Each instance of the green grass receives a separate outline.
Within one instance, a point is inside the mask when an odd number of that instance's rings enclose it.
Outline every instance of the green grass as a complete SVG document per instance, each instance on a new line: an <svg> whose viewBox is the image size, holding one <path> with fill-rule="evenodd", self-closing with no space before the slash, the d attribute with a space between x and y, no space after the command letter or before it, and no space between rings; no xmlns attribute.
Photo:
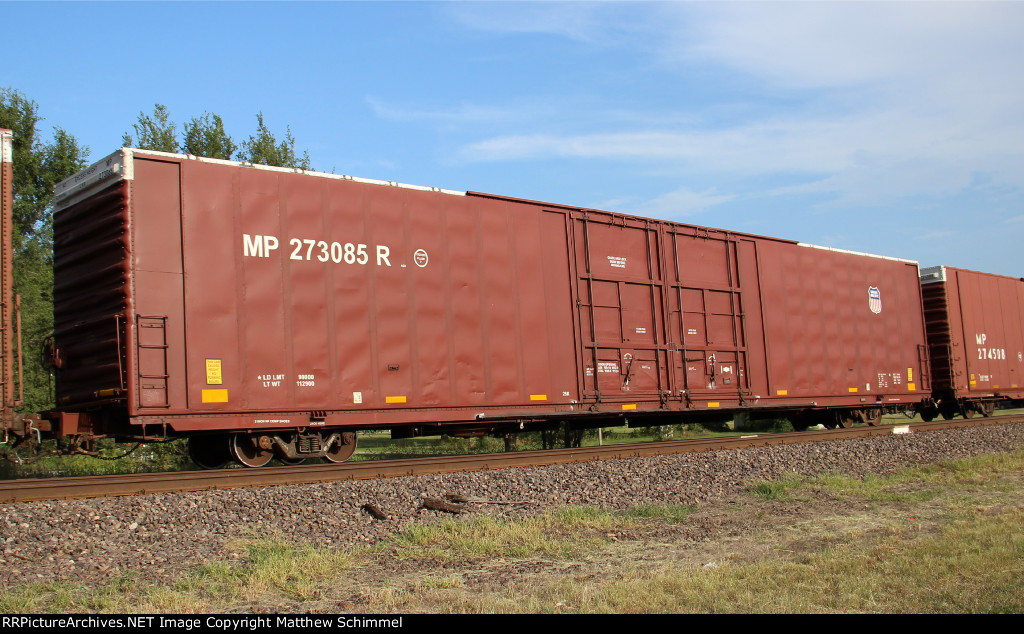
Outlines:
<svg viewBox="0 0 1024 634"><path fill-rule="evenodd" d="M544 516L519 519L505 519L486 516L473 517L465 520L446 518L434 523L412 524L393 538L389 550L391 556L401 559L428 559L440 561L457 561L478 558L544 556L559 558L575 558L592 547L608 541L601 533L622 523L610 512L584 507L568 507Z"/></svg>
<svg viewBox="0 0 1024 634"><path fill-rule="evenodd" d="M322 596L324 580L346 572L359 564L350 554L339 550L318 548L308 545L294 545L280 538L253 537L230 546L245 553L240 560L214 561L200 564L167 586L142 584L135 573L127 572L118 573L101 586L88 588L69 582L36 583L0 592L0 614L78 612L139 613L205 613L226 611L229 606L255 604L267 596L279 597L295 602L315 600Z"/></svg>
<svg viewBox="0 0 1024 634"><path fill-rule="evenodd" d="M790 475L778 481L758 481L747 487L750 492L766 500L785 499L791 498L791 492L795 489L799 489L805 486L804 481L792 475Z"/></svg>
<svg viewBox="0 0 1024 634"><path fill-rule="evenodd" d="M1024 605L1019 589L1024 576L1024 536L1021 532L1022 513L1019 509L993 517L977 516L945 526L938 535L914 538L895 528L869 540L848 540L793 561L766 560L698 569L650 571L635 565L598 584L564 578L536 589L515 588L515 596L526 595L526 602L517 605L498 600L491 607L526 612L540 611L638 613L684 612L689 613L827 613L840 612L907 613L943 613L1022 612Z"/></svg>
<svg viewBox="0 0 1024 634"><path fill-rule="evenodd" d="M660 519L669 524L676 524L684 522L694 511L695 507L691 506L642 504L626 510L626 516L647 519Z"/></svg>
<svg viewBox="0 0 1024 634"><path fill-rule="evenodd" d="M5 447L0 450L0 479L90 476L130 473L162 472L195 469L188 457L187 441L180 439L168 442L116 444L109 440L99 440L98 457L80 454L74 455L47 455L56 449L54 441L45 441L41 457L34 459L32 453L24 449L14 450ZM19 458L26 460L21 464L17 464Z"/></svg>

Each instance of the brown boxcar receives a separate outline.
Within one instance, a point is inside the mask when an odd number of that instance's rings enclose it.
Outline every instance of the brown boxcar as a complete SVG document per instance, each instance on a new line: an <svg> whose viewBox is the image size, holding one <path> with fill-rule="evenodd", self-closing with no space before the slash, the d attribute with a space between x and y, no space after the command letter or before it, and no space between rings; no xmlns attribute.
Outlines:
<svg viewBox="0 0 1024 634"><path fill-rule="evenodd" d="M925 416L933 416L938 413L949 419L957 414L969 416L975 413L990 415L998 401L1024 398L1024 279L1014 278L949 267L938 266L922 269L921 275L936 405Z"/></svg>
<svg viewBox="0 0 1024 634"><path fill-rule="evenodd" d="M66 434L114 433L122 435L205 434L219 447L226 440L242 463L261 464L273 454L292 459L315 454L342 460L352 449L351 429L390 428L400 434L447 430L489 432L536 429L564 419L584 427L610 418L672 416L678 421L722 419L740 412L755 416L790 415L808 423L876 419L885 410L916 407L928 394L925 335L917 263L815 247L784 240L472 192L457 192L124 148L58 187L55 217L55 346L59 428Z"/></svg>

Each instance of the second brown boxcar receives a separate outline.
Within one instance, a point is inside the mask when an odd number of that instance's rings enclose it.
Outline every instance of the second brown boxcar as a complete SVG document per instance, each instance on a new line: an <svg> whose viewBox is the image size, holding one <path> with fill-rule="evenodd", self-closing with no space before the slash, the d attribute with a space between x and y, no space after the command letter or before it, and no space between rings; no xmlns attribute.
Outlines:
<svg viewBox="0 0 1024 634"><path fill-rule="evenodd" d="M949 267L939 266L922 269L921 274L935 397L934 406L925 409L922 415L929 419L939 414L948 419L958 414L967 417L977 413L991 415L996 405L1002 401L1024 399L1024 279L1014 278Z"/></svg>
<svg viewBox="0 0 1024 634"><path fill-rule="evenodd" d="M196 461L213 466L231 455L248 466L315 456L341 461L352 453L355 429L388 428L398 435L438 432L497 433L544 428L563 420L582 427L627 417L679 422L729 419L737 414L791 417L804 424L875 420L884 412L918 407L930 390L918 270L915 262L821 248L783 240L553 204L123 148L57 188L55 217L55 334L52 355L57 379L57 411L50 414L60 434L80 439L103 433L127 437L190 435Z"/></svg>

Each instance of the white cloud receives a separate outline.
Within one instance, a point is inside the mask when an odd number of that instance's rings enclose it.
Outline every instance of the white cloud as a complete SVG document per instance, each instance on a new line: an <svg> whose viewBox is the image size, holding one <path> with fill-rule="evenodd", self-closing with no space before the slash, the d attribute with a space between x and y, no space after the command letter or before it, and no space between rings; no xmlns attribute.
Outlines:
<svg viewBox="0 0 1024 634"><path fill-rule="evenodd" d="M479 123L513 121L549 116L553 111L549 108L540 108L530 105L518 106L493 106L465 103L454 106L436 107L417 105L399 105L371 97L366 99L376 115L382 118L395 121L407 121L428 120L440 122L472 122Z"/></svg>
<svg viewBox="0 0 1024 634"><path fill-rule="evenodd" d="M628 212L650 217L677 219L703 211L716 205L735 200L737 196L729 194L719 194L713 188L700 192L693 191L686 188L680 188L653 199L628 208Z"/></svg>
<svg viewBox="0 0 1024 634"><path fill-rule="evenodd" d="M513 34L536 33L554 35L590 43L606 41L622 22L608 17L624 12L622 3L542 2L460 2L445 5L447 15L463 27L484 31Z"/></svg>
<svg viewBox="0 0 1024 634"><path fill-rule="evenodd" d="M923 241L939 240L947 238L956 234L952 231L942 230L935 230L916 236L915 239Z"/></svg>
<svg viewBox="0 0 1024 634"><path fill-rule="evenodd" d="M972 172L983 169L1016 186L1024 185L1024 172L1010 168L1024 161L1020 148L1013 147L1013 139L1024 139L1024 124L996 130L976 130L973 124L932 117L919 117L914 125L909 125L909 116L897 111L840 118L779 118L719 129L655 130L570 135L540 134L497 136L463 146L460 157L473 161L533 160L547 158L578 158L632 161L679 161L689 170L755 174L832 174L834 184L877 178L903 182L908 190L929 190L947 195L954 184L961 188L970 182Z"/></svg>
<svg viewBox="0 0 1024 634"><path fill-rule="evenodd" d="M1024 9L1019 3L978 2L845 2L841 3L809 2L778 3L774 2L668 6L689 38L667 48L669 52L686 59L699 58L739 68L783 86L819 88L830 86L852 86L895 80L919 83L940 82L948 75L984 77L993 73L1001 75L1011 68L1022 68L1020 30Z"/></svg>
<svg viewBox="0 0 1024 634"><path fill-rule="evenodd" d="M535 125L543 131L495 135L464 144L458 155L469 162L571 158L674 163L676 171L755 176L802 174L807 180L802 186L765 190L765 194L832 192L842 203L873 203L908 196L949 196L970 186L980 173L995 186L1024 188L1024 53L1024 4L1014 3L676 3L636 6L631 30L644 33L651 46L660 44L662 64L682 76L699 67L738 70L760 81L731 99L747 100L746 118L721 127L708 112L736 106L734 102L714 103L698 120L672 112L659 125L650 112L636 115L641 127L591 110L593 132L564 134L539 119ZM585 39L579 27L566 27L564 35L580 39L600 40L601 31L629 31L622 24L595 23L595 11L580 9L581 18L567 24L587 23ZM574 14L572 3L551 11L531 11L510 30L534 28L556 33L554 15ZM757 109L761 99L796 90L791 106Z"/></svg>
<svg viewBox="0 0 1024 634"><path fill-rule="evenodd" d="M823 144L820 140L844 134L845 129L832 122L817 122L802 120L766 121L724 129L659 130L587 134L563 136L548 134L499 136L467 145L462 150L463 157L469 160L488 161L531 159L550 157L656 161L668 159L692 162L702 169L717 169L750 172L823 171L843 168L849 162L843 147L835 144Z"/></svg>
<svg viewBox="0 0 1024 634"><path fill-rule="evenodd" d="M522 94L514 106L463 103L439 108L402 107L369 101L379 116L395 120L430 120L459 132L454 158L468 162L563 160L617 161L663 174L673 182L637 212L660 215L674 207L684 213L737 199L731 188L744 192L742 198L815 194L832 197L831 205L871 205L891 203L913 197L946 198L979 186L1012 198L1024 190L1024 24L1024 3L955 2L545 3L454 3L443 9L459 27L516 37L540 34L570 39L579 58L616 48L638 68L659 67L665 81L691 84L698 99L677 106L608 97L594 107L569 86L558 94Z"/></svg>

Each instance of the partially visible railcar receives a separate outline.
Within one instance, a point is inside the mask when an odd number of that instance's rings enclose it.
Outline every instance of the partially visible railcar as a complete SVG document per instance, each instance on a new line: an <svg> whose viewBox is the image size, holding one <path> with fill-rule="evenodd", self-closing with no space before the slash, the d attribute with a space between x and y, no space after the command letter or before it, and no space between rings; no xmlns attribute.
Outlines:
<svg viewBox="0 0 1024 634"><path fill-rule="evenodd" d="M996 405L1002 401L1024 399L1024 279L1003 276L944 266L921 269L921 278L929 343L935 403L922 413L927 418L940 414L947 419L960 414L966 417L976 413L991 415Z"/></svg>
<svg viewBox="0 0 1024 634"><path fill-rule="evenodd" d="M108 434L124 437L190 436L196 461L216 465L229 453L246 465L264 464L272 455L291 460L317 455L340 461L352 453L355 429L389 428L398 436L442 431L499 433L543 428L563 420L582 427L628 416L703 421L736 416L790 416L807 424L875 420L887 411L917 407L929 392L918 268L915 262L815 247L785 240L473 192L459 192L124 148L57 186L54 220L55 334L50 354L55 371L57 410L47 415L58 435L80 438Z"/></svg>
<svg viewBox="0 0 1024 634"><path fill-rule="evenodd" d="M13 230L12 226L13 208L14 151L13 132L7 129L0 129L0 430L6 431L14 428L14 411L21 401L15 385L20 390L21 381L16 381L15 362L16 358L14 345L15 339L21 336L17 333L15 304L17 300L13 292Z"/></svg>

